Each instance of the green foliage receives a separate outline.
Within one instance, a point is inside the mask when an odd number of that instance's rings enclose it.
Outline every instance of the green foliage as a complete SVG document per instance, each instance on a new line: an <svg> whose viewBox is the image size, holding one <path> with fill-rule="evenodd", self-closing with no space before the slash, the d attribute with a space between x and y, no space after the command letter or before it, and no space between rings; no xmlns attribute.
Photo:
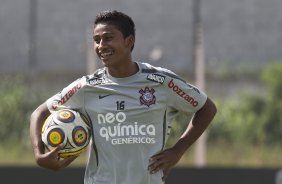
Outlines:
<svg viewBox="0 0 282 184"><path fill-rule="evenodd" d="M28 86L23 77L19 76L14 77L6 76L2 78L0 86L0 126L1 124L0 133L0 138L2 143L13 141L17 141L28 142L28 135L29 119L31 112L34 108L35 104L39 105L39 100L37 97L37 95L30 91Z"/></svg>
<svg viewBox="0 0 282 184"><path fill-rule="evenodd" d="M25 88L21 83L19 78L16 78L12 80L6 78L6 79L2 80L1 86L0 97L1 104L0 109L0 123L1 121L0 138L1 140L5 141L13 139L17 139L18 141L22 134L21 130L25 128L24 121L26 117L26 115L22 113L21 108L25 107L24 106L24 100Z"/></svg>
<svg viewBox="0 0 282 184"><path fill-rule="evenodd" d="M280 99L281 101L282 97L282 80L281 82L282 76L282 62L278 62L273 64L272 64L267 67L263 72L262 75L262 80L266 82L270 88L270 93L272 98L273 98L272 100Z"/></svg>
<svg viewBox="0 0 282 184"><path fill-rule="evenodd" d="M282 63L278 63L276 64L270 65L262 72L262 78L269 86L270 90L268 90L266 94L260 95L257 93L250 93L242 94L237 98L229 99L218 103L218 113L210 128L209 138L212 141L224 140L228 142L242 142L260 144L281 144L282 136L282 114L281 116L282 108Z"/></svg>
<svg viewBox="0 0 282 184"><path fill-rule="evenodd" d="M257 143L263 141L264 137L262 130L263 124L262 118L263 114L263 110L265 105L265 101L259 96L245 94L241 94L239 99L230 99L221 103L217 103L218 108L218 112L213 122L210 127L209 136L210 140L216 141L222 139L228 142L242 142Z"/></svg>
<svg viewBox="0 0 282 184"><path fill-rule="evenodd" d="M282 136L282 113L281 115L282 109L282 62L278 62L274 64L273 64L266 68L262 75L262 79L267 83L270 89L270 93L268 95L268 103L265 112L264 122L265 122L264 128L266 133L267 133L267 141L270 142L276 142L279 140L281 144Z"/></svg>

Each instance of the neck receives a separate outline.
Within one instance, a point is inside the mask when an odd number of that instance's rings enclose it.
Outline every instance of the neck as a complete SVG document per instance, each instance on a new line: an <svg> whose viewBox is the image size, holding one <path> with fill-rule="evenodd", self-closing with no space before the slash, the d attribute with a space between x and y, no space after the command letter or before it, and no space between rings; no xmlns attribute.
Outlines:
<svg viewBox="0 0 282 184"><path fill-rule="evenodd" d="M110 75L117 78L121 78L128 77L132 75L133 75L138 72L139 69L137 63L133 62L129 62L131 63L128 63L124 65L117 67L108 67L108 71Z"/></svg>

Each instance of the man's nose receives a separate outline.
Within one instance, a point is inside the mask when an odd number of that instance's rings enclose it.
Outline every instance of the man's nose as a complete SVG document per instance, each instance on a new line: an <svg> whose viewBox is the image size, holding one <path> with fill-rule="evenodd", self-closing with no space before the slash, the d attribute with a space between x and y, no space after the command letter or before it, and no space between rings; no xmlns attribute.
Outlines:
<svg viewBox="0 0 282 184"><path fill-rule="evenodd" d="M106 40L101 39L98 45L99 50L100 49L106 46L107 45L105 41Z"/></svg>

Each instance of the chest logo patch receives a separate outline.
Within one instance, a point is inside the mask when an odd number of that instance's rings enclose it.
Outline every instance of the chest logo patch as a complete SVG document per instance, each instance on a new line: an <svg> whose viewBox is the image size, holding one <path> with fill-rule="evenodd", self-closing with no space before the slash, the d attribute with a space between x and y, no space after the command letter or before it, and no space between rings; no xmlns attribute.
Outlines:
<svg viewBox="0 0 282 184"><path fill-rule="evenodd" d="M143 89L139 90L140 95L141 93L140 100L141 105L146 105L148 107L153 104L155 104L156 99L155 94L154 96L155 91L152 87L151 90L149 87L145 87L145 89Z"/></svg>

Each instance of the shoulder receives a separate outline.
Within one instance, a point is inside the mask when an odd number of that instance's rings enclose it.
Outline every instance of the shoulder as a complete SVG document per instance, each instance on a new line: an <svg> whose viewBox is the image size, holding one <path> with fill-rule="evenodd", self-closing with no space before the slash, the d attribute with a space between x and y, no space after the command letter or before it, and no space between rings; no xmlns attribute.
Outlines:
<svg viewBox="0 0 282 184"><path fill-rule="evenodd" d="M198 93L200 93L200 90L196 87L193 85L189 83L181 77L172 71L166 68L161 67L157 67L147 63L138 63L141 69L141 72L145 74L146 74L147 80L150 80L154 82L159 82L157 83L163 84L169 89L174 87L175 89L180 86L187 86L187 87L192 89Z"/></svg>
<svg viewBox="0 0 282 184"><path fill-rule="evenodd" d="M177 75L168 69L161 67L154 66L148 63L140 63L142 62L138 63L139 67L141 68L141 72L144 73L159 73L167 75L166 74L170 75L168 74Z"/></svg>
<svg viewBox="0 0 282 184"><path fill-rule="evenodd" d="M93 85L97 83L99 83L100 79L104 78L103 77L104 69L98 69L98 70L94 72L94 73L90 75L86 75L81 77L77 79L71 83L60 92L62 93L66 93L66 95L73 94L79 91L85 87L85 86L89 85Z"/></svg>
<svg viewBox="0 0 282 184"><path fill-rule="evenodd" d="M106 69L104 68L103 68L96 70L93 74L86 76L85 77L86 83L89 85L93 86L101 84L106 82L107 81L106 78Z"/></svg>
<svg viewBox="0 0 282 184"><path fill-rule="evenodd" d="M170 70L166 68L161 67L157 67L147 63L138 63L141 69L141 73L146 74L148 80L156 81L160 83L164 83L165 81L169 81L172 79L176 79L185 83L187 82L184 80L175 73Z"/></svg>
<svg viewBox="0 0 282 184"><path fill-rule="evenodd" d="M59 92L47 100L48 107L52 112L52 110L56 110L59 106L62 106L71 101L75 97L76 99L81 97L82 95L83 97L83 92L86 88L85 87L89 85L94 84L96 80L96 83L100 82L99 81L103 76L103 69L100 69L90 75L86 75L79 78L74 81L64 88Z"/></svg>

